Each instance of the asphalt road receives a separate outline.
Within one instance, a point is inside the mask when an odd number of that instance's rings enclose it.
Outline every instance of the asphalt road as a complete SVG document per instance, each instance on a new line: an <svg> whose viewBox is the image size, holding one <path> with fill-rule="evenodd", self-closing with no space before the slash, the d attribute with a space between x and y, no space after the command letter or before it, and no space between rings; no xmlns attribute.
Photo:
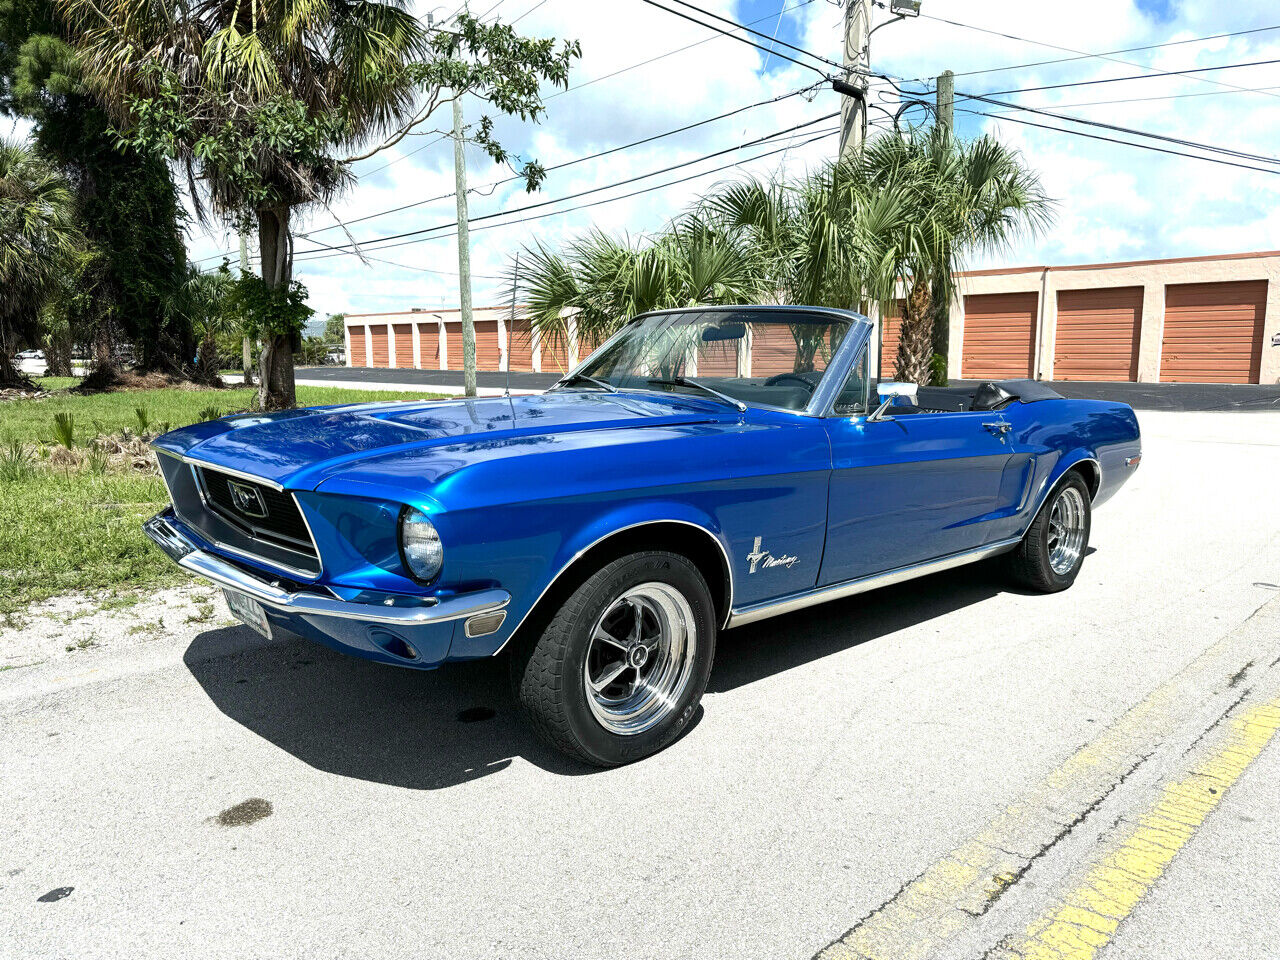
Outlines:
<svg viewBox="0 0 1280 960"><path fill-rule="evenodd" d="M1280 938L1280 506L1280 414L1143 413L1145 460L1128 487L1095 515L1091 552L1073 589L1050 597L1010 591L992 565L964 569L724 634L700 721L664 754L616 771L585 771L544 750L515 718L499 665L486 661L423 674L374 666L301 642L267 643L170 593L134 608L67 622L47 616L1 636L0 679L0 957L722 958L1078 956L1189 958L1270 956ZM138 631L161 615L165 628L151 639Z"/></svg>

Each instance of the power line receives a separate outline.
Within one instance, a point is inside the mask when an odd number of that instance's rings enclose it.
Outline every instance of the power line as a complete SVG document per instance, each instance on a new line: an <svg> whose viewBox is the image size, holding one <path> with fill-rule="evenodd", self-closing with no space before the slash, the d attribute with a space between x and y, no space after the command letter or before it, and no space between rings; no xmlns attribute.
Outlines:
<svg viewBox="0 0 1280 960"><path fill-rule="evenodd" d="M1224 96L1242 93L1256 93L1280 91L1280 86L1256 88L1236 88L1223 90L1144 97L1078 102L1054 105L1059 109L1104 105L1114 105L1191 98ZM1012 105L1006 110L992 110L994 114L1025 109L1018 105Z"/></svg>
<svg viewBox="0 0 1280 960"><path fill-rule="evenodd" d="M725 119L753 109L779 102L812 90L813 84L778 96L742 106L729 111L625 144L563 162L545 169L549 173L581 163L597 159ZM349 225L453 197L454 191L448 193L362 216L345 222ZM468 192L479 193L522 179L518 174L473 189ZM307 232L306 236L335 229L340 225L334 225Z"/></svg>
<svg viewBox="0 0 1280 960"><path fill-rule="evenodd" d="M984 95L966 94L966 98L1092 127L1154 139L1179 145L1254 161L1280 164L1280 158L1236 150L1231 148L1202 143L1152 132L1054 112L1045 109L1008 103Z"/></svg>
<svg viewBox="0 0 1280 960"><path fill-rule="evenodd" d="M1157 152L1215 163L1270 174L1280 174L1280 170L1243 164L1218 158L1182 152L1152 145L1114 138L1042 124L1008 115L998 115L976 110L961 108L961 112L992 118L998 122L1007 121L1046 130Z"/></svg>
<svg viewBox="0 0 1280 960"><path fill-rule="evenodd" d="M1069 82L1003 90L991 92L990 96L1003 96L1007 95L1077 87L1134 80L1173 76L1183 76L1215 71L1269 65L1280 63L1280 59L1244 62L1186 69L1090 80Z"/></svg>
<svg viewBox="0 0 1280 960"><path fill-rule="evenodd" d="M685 0L672 0L682 6L719 21L730 25L735 29L741 29L762 39L778 44L836 68L840 70L844 70L844 65L812 52L807 49L758 31L749 26L732 19L720 15ZM766 53L773 52L767 48Z"/></svg>
<svg viewBox="0 0 1280 960"><path fill-rule="evenodd" d="M674 180L644 188L625 194L557 210L548 211L528 217L502 222L492 222L473 228L472 232L510 226L577 211L665 189L733 168L743 163L749 163L793 149L797 146L802 147L834 135L839 132L838 127L822 132L797 145L791 143L751 157ZM447 233L407 240L377 248L382 250L452 237L454 233ZM309 257L295 259L324 259L337 255L333 253L324 253ZM492 216L501 216L506 214L496 214ZM440 225L447 227L452 225Z"/></svg>
<svg viewBox="0 0 1280 960"><path fill-rule="evenodd" d="M643 2L689 21L753 47L766 53L813 71L826 79L831 79L826 72L810 63L806 63L757 43L746 37L740 36L716 25L663 5L655 0L643 0ZM809 54L805 51L808 55L820 60L826 60L815 54ZM735 26L742 28L741 23Z"/></svg>
<svg viewBox="0 0 1280 960"><path fill-rule="evenodd" d="M564 90L552 93L542 99L544 103L548 101L602 81L659 61L666 58L719 39L721 35L710 36L664 53L569 87ZM781 8L778 15L795 10L814 2L816 0L802 0L800 2ZM754 25L765 21L775 15L771 14L748 22L748 25Z"/></svg>
<svg viewBox="0 0 1280 960"><path fill-rule="evenodd" d="M927 14L921 14L927 19L970 30L1034 45L1069 52L1076 56L1010 66L963 72L955 75L960 77L979 75L1089 59L1102 59L1151 71L1157 69L1131 60L1118 59L1115 54L1136 52L1259 33L1280 29L1280 24L1195 38L1171 41L1097 53L1092 53L1056 44L1024 37ZM1206 77L1193 77L1196 81L1239 90L1249 89ZM1266 93L1270 97L1276 94Z"/></svg>
<svg viewBox="0 0 1280 960"><path fill-rule="evenodd" d="M577 198L677 170L703 161L751 147L838 116L838 112L833 112L753 140L748 141L686 161L675 164L615 183L592 188L562 197L471 218L472 223L488 220L514 213L526 211ZM415 236L456 226L457 221L364 241L357 241L357 246L380 244L386 241ZM349 244L333 248L342 250L353 249L353 245Z"/></svg>

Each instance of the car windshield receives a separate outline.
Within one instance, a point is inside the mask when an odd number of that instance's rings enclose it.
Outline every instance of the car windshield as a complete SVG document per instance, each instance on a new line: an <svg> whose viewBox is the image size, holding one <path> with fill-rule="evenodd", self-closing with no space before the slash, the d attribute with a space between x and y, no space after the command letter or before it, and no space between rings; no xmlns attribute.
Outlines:
<svg viewBox="0 0 1280 960"><path fill-rule="evenodd" d="M631 323L613 342L565 381L563 385L589 389L644 389L696 394L731 404L735 402L798 411L806 409L831 359L850 327L845 320L814 314L744 309L740 310L695 310L654 315Z"/></svg>

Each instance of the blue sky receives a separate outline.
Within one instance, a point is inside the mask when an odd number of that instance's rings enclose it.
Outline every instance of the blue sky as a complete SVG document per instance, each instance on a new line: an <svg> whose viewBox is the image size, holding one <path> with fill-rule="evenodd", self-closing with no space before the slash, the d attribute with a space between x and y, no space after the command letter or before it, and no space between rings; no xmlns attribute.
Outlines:
<svg viewBox="0 0 1280 960"><path fill-rule="evenodd" d="M1270 65L1182 77L1154 76L1161 71L1280 58L1280 29L1098 58L1079 55L1276 26L1280 15L1263 4L1210 5L1158 0L1083 0L1070 6L1010 0L923 0L924 17L887 26L874 35L872 69L900 78L927 78L953 68L960 95L1145 75L1144 79L1004 95L1001 100L1271 157L1280 156L1280 68ZM989 133L1021 150L1059 205L1053 229L994 257L972 257L969 266L1085 262L1195 255L1280 247L1280 183L1275 175L1118 145L1019 124L1013 118L1072 128L1070 123L969 101L960 103L957 126L964 137ZM513 150L552 165L797 90L821 76L635 0L502 0L492 12L534 35L578 38L585 54L571 76L572 89L547 100L547 116L536 126L499 118L498 133ZM825 88L804 97L794 96L651 144L552 173L541 193L529 197L517 184L492 185L510 173L469 150L470 207L476 217L604 186L586 200L602 200L684 175L707 172L701 179L629 199L472 234L476 303L489 303L501 296L501 277L517 250L533 243L562 244L592 228L635 235L659 229L717 179L776 171L797 174L835 154L835 137L807 144L807 133L829 130L830 120L774 142L787 151L752 161L765 147L741 149L629 187L610 188L619 181L705 156L839 110L839 96ZM349 228L361 242L453 221L451 145L428 132L357 166L360 184L329 211L313 211L302 226L297 269L319 314L456 305L457 251L447 229L442 238L369 253L376 261L326 253L319 245L347 242L335 221L371 217ZM829 0L785 0L765 0L698 0L699 4L820 54L840 59L842 10ZM233 248L233 240L217 230L192 232L191 253L203 259ZM878 82L873 94L890 112L898 106L893 88ZM468 120L479 118L483 104L467 101ZM389 215L384 210L445 195ZM426 127L448 125L447 108ZM928 81L906 86L931 97ZM484 13L496 0L480 0L472 9ZM1238 161L1268 169L1267 159Z"/></svg>

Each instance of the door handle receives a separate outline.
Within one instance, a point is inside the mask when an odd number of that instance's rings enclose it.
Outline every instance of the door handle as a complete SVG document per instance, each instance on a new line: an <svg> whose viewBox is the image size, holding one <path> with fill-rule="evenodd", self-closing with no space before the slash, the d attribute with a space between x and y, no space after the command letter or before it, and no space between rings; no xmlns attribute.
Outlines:
<svg viewBox="0 0 1280 960"><path fill-rule="evenodd" d="M997 436L1002 436L1008 433L1012 428L1011 424L1007 422L1002 421L1000 422L986 422L982 424L983 427Z"/></svg>

